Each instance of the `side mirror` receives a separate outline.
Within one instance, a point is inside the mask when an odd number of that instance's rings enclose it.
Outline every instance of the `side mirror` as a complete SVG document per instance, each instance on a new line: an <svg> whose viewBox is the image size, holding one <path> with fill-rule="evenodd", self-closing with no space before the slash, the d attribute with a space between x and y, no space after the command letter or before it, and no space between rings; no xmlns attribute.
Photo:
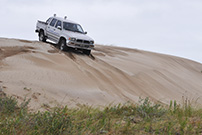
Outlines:
<svg viewBox="0 0 202 135"><path fill-rule="evenodd" d="M57 29L62 30L61 26L57 26Z"/></svg>
<svg viewBox="0 0 202 135"><path fill-rule="evenodd" d="M87 34L87 32L84 32L84 34Z"/></svg>

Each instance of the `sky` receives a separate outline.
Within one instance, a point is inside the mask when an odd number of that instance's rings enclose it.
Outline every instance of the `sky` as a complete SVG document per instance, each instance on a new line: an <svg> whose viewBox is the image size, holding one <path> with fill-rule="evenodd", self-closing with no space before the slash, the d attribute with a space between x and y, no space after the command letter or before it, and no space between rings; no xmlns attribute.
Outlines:
<svg viewBox="0 0 202 135"><path fill-rule="evenodd" d="M37 20L45 21L54 14L61 17L67 16L67 18L81 24L84 30L88 32L88 35L94 39L97 44L109 45L126 47L143 50L155 52L177 56L190 59L202 63L202 0L0 0L0 14L1 18L0 27L0 37L13 38L17 38L29 40L38 40L38 36L35 32L36 24Z"/></svg>

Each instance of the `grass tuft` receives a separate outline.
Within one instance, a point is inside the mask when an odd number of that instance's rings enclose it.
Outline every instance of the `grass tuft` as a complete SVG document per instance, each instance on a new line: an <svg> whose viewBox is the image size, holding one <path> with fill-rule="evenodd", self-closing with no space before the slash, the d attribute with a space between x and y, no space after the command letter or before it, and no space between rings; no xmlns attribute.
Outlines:
<svg viewBox="0 0 202 135"><path fill-rule="evenodd" d="M25 99L23 103L19 104L15 98L11 97L0 97L0 134L28 134L47 134L51 135L62 134L69 134L73 135L82 134L123 134L185 134L202 134L202 109L198 108L198 109L192 107L186 98L181 106L175 101L170 101L170 106L164 106L160 104L154 103L149 100L149 98L141 99L139 100L139 104L133 104L129 103L124 105L120 104L113 106L108 106L103 109L96 108L88 106L82 105L78 108L58 107L48 109L51 111L39 112L28 112L28 106L30 99Z"/></svg>

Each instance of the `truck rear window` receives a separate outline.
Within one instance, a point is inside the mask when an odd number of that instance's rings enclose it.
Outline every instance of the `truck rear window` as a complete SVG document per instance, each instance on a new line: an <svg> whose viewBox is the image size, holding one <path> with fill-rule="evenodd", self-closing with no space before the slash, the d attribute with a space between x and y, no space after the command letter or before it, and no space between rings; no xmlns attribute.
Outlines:
<svg viewBox="0 0 202 135"><path fill-rule="evenodd" d="M47 19L46 23L49 24L49 22L50 22L52 18L48 18L50 19Z"/></svg>
<svg viewBox="0 0 202 135"><path fill-rule="evenodd" d="M58 19L53 19L50 24L50 26L54 26L57 20Z"/></svg>

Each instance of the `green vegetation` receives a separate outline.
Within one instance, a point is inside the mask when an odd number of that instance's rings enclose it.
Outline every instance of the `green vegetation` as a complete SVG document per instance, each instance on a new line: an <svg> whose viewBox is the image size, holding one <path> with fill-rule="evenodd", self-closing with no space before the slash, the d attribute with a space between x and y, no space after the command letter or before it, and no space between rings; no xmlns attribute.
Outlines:
<svg viewBox="0 0 202 135"><path fill-rule="evenodd" d="M11 97L7 97L3 96L5 97L0 97L0 134L27 134L25 135L34 134L46 134L50 135L67 134L75 135L92 134L115 134L113 135L123 134L181 134L202 134L202 109L195 109L185 100L184 104L180 106L176 101L170 101L170 106L164 106L159 104L155 104L150 102L149 98L144 99L140 99L139 104L130 104L111 106L100 109L87 106L82 106L78 108L70 108L66 107L60 108L52 108L52 111L38 112L29 112L27 106L30 100L25 100L22 104L18 104L16 99Z"/></svg>

